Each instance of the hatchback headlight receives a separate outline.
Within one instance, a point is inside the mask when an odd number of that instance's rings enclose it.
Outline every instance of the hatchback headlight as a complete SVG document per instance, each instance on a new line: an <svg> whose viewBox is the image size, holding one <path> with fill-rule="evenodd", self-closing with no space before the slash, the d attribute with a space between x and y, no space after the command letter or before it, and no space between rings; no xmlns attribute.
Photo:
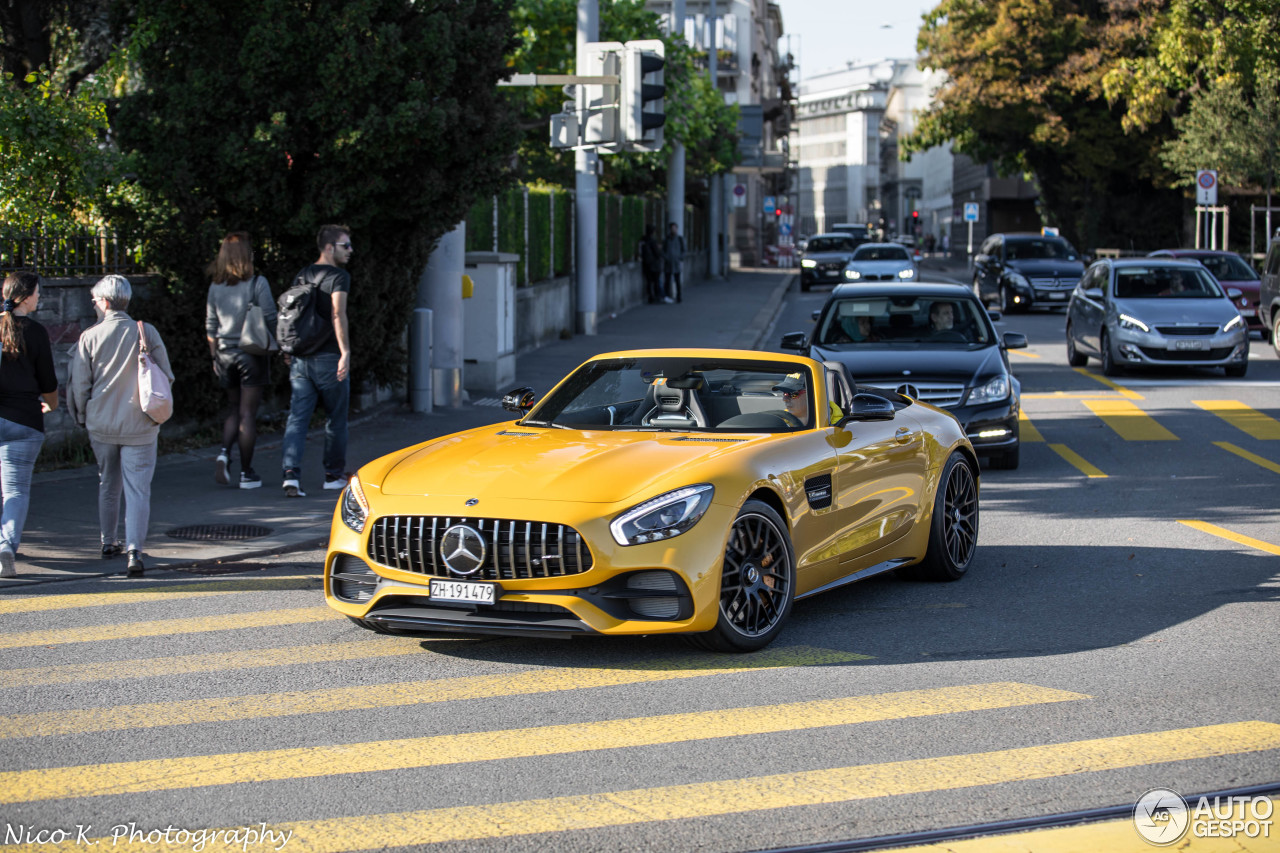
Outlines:
<svg viewBox="0 0 1280 853"><path fill-rule="evenodd" d="M916 270L913 268L906 268L898 272L897 275L899 279L913 279L916 275Z"/></svg>
<svg viewBox="0 0 1280 853"><path fill-rule="evenodd" d="M1240 328L1245 326L1245 321L1242 315L1237 315L1223 326L1223 331L1228 332L1236 328Z"/></svg>
<svg viewBox="0 0 1280 853"><path fill-rule="evenodd" d="M844 274L845 278L852 280L857 280L861 279L862 275L859 271L850 269L845 269Z"/></svg>
<svg viewBox="0 0 1280 853"><path fill-rule="evenodd" d="M817 266L817 261L810 259L802 259L801 264L802 268L813 268Z"/></svg>
<svg viewBox="0 0 1280 853"><path fill-rule="evenodd" d="M611 522L610 529L615 540L620 545L633 545L673 538L691 529L710 507L715 488L709 484L699 484L672 491L649 500L623 513Z"/></svg>
<svg viewBox="0 0 1280 853"><path fill-rule="evenodd" d="M984 383L975 387L970 393L968 403L973 404L979 404L996 402L1008 398L1010 391L1010 383L1007 375L1002 373L991 378Z"/></svg>
<svg viewBox="0 0 1280 853"><path fill-rule="evenodd" d="M1121 313L1118 317L1118 322L1121 328L1149 333L1151 328L1138 319L1128 314Z"/></svg>
<svg viewBox="0 0 1280 853"><path fill-rule="evenodd" d="M368 515L368 503L357 475L352 475L341 497L341 516L344 523L355 532L359 533L363 531Z"/></svg>

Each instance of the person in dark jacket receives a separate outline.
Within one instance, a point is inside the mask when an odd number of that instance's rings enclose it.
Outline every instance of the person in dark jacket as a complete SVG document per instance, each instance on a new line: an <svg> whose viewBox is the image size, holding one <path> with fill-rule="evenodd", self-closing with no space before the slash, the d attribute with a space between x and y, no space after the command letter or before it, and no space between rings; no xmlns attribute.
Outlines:
<svg viewBox="0 0 1280 853"><path fill-rule="evenodd" d="M682 302L682 284L681 280L683 256L685 252L685 243L676 223L671 221L668 229L668 233L664 243L664 252L666 283L666 297L664 301L669 302Z"/></svg>
<svg viewBox="0 0 1280 853"><path fill-rule="evenodd" d="M15 272L5 277L0 306L0 344L4 352L0 359L0 501L0 577L16 576L15 560L30 503L30 485L36 460L45 439L43 415L55 409L58 403L57 382L49 336L43 326L28 316L38 308L41 280L33 272Z"/></svg>
<svg viewBox="0 0 1280 853"><path fill-rule="evenodd" d="M662 301L662 277L664 270L664 257L663 250L656 238L656 227L648 224L640 244L640 254L642 271L646 286L646 294L647 302L651 304Z"/></svg>

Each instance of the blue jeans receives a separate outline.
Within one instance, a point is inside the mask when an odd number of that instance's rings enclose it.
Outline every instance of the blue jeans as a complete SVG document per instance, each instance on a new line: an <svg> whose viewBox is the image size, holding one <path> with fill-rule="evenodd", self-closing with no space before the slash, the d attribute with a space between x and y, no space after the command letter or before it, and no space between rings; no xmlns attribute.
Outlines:
<svg viewBox="0 0 1280 853"><path fill-rule="evenodd" d="M326 417L323 463L326 475L341 476L345 473L348 436L348 408L350 389L350 378L339 381L337 377L338 354L320 353L306 357L293 356L290 367L291 403L283 443L283 461L284 479L297 479L300 473L303 451L312 415L318 403L324 407Z"/></svg>
<svg viewBox="0 0 1280 853"><path fill-rule="evenodd" d="M7 545L16 552L19 546L22 532L30 506L30 488L34 466L45 437L44 432L0 418L0 496L4 504L0 516L0 545Z"/></svg>

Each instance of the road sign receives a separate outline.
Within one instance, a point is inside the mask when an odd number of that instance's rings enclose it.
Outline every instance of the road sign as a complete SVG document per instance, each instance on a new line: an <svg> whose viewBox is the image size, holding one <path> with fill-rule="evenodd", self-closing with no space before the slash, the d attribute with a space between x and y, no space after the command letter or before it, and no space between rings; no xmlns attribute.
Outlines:
<svg viewBox="0 0 1280 853"><path fill-rule="evenodd" d="M735 208L745 208L747 205L747 187L741 184L737 184L733 187L732 196L732 206Z"/></svg>
<svg viewBox="0 0 1280 853"><path fill-rule="evenodd" d="M969 222L975 222L979 221L979 204L976 202L968 202L964 204L964 221Z"/></svg>
<svg viewBox="0 0 1280 853"><path fill-rule="evenodd" d="M1196 204L1202 206L1210 206L1217 205L1217 194L1218 172L1214 170L1198 170L1196 176Z"/></svg>
<svg viewBox="0 0 1280 853"><path fill-rule="evenodd" d="M763 203L763 209L766 214L773 214L776 209L776 196L764 196Z"/></svg>

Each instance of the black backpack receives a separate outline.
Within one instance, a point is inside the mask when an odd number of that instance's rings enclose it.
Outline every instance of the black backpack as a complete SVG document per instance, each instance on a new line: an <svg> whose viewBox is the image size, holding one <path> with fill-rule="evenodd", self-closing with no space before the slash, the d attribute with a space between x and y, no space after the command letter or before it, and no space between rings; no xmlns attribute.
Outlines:
<svg viewBox="0 0 1280 853"><path fill-rule="evenodd" d="M277 339L281 350L284 354L305 356L315 351L332 336L334 329L331 317L321 313L317 296L318 284L305 278L303 274L299 274L292 286L278 298Z"/></svg>

